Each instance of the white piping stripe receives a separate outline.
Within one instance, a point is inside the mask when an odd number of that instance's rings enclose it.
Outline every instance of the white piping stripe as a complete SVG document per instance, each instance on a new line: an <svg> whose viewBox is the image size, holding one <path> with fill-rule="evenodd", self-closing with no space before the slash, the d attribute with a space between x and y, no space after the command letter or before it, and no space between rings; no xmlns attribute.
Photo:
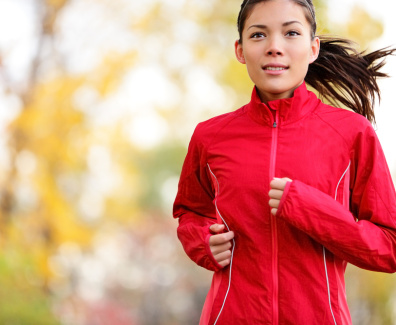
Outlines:
<svg viewBox="0 0 396 325"><path fill-rule="evenodd" d="M325 250L325 248L323 245L323 252L324 262L326 277L328 293L329 303L330 309L334 322L335 325L337 325L334 314L332 308L331 303L331 299L330 288L328 275L327 266Z"/></svg>
<svg viewBox="0 0 396 325"><path fill-rule="evenodd" d="M332 309L331 302L331 297L330 290L329 279L328 275L326 257L325 248L323 245L323 252L324 262L326 277L328 293L329 303L330 309L334 322L335 325L337 325L334 314ZM338 189L340 184L342 180L346 174L349 168L350 168L351 162L349 162L348 166L341 177L337 185L335 193L335 200L337 199Z"/></svg>
<svg viewBox="0 0 396 325"><path fill-rule="evenodd" d="M224 306L228 296L231 284L232 268L233 260L235 245L235 241L236 240L232 239L233 245L231 253L230 265L229 274L229 281L228 286L224 300L222 306L216 319L214 323L214 325L216 325L219 318L224 308ZM216 196L215 203L216 210L226 227L229 232L230 230L227 224L221 215L218 209L217 202L217 198ZM218 194L219 196L220 188L219 183L217 178L213 172L212 171L208 163L207 162L208 169L215 179L217 183L218 190Z"/></svg>
<svg viewBox="0 0 396 325"><path fill-rule="evenodd" d="M338 189L340 184L342 180L346 174L349 168L350 168L351 162L352 161L350 161L347 168L341 177L337 185L335 193L335 200L336 200L338 192Z"/></svg>

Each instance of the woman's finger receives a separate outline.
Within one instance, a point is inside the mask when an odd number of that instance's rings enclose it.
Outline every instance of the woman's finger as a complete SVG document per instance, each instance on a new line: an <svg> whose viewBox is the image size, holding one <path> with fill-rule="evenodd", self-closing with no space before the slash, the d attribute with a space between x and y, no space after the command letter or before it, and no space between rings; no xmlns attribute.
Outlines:
<svg viewBox="0 0 396 325"><path fill-rule="evenodd" d="M209 245L212 246L221 245L233 239L234 237L234 233L235 232L231 231L230 232L218 234L216 235L212 235L209 240Z"/></svg>
<svg viewBox="0 0 396 325"><path fill-rule="evenodd" d="M230 258L223 261L217 263L222 267L224 267L230 264L230 260L231 262Z"/></svg>
<svg viewBox="0 0 396 325"><path fill-rule="evenodd" d="M276 199L280 200L282 198L283 192L284 191L273 189L272 188L269 192L269 197L272 199Z"/></svg>
<svg viewBox="0 0 396 325"><path fill-rule="evenodd" d="M216 234L222 232L224 229L224 225L222 224L214 224L210 226L209 229L213 234Z"/></svg>
<svg viewBox="0 0 396 325"><path fill-rule="evenodd" d="M232 251L228 250L227 251L220 253L216 255L214 255L215 260L219 263L228 259L231 257L231 252Z"/></svg>
<svg viewBox="0 0 396 325"><path fill-rule="evenodd" d="M279 190L283 191L285 187L287 182L285 180L276 178L270 182L270 185L271 189Z"/></svg>
<svg viewBox="0 0 396 325"><path fill-rule="evenodd" d="M232 245L230 241L227 242L221 245L211 246L210 247L211 251L213 255L216 255L220 253L224 252L228 250L232 247Z"/></svg>
<svg viewBox="0 0 396 325"><path fill-rule="evenodd" d="M269 202L269 206L272 208L278 208L280 203L280 200L276 199L270 199Z"/></svg>
<svg viewBox="0 0 396 325"><path fill-rule="evenodd" d="M274 178L270 183L270 187L273 189L281 190L283 191L286 186L287 182L291 182L293 181L289 178L285 177L286 178Z"/></svg>

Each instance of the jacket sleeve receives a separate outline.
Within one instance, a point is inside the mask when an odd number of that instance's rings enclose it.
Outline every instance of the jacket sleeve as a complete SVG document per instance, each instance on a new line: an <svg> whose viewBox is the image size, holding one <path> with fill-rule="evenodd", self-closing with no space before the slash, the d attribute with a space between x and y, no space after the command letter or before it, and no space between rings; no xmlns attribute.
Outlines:
<svg viewBox="0 0 396 325"><path fill-rule="evenodd" d="M208 173L205 155L205 149L203 143L200 139L199 132L197 127L190 142L187 155L184 162L178 186L178 191L173 208L173 216L179 220L179 225L177 231L178 237L187 255L197 264L209 270L217 271L222 268L213 257L209 247L209 239L211 235L209 228L212 224L216 223L216 218L215 207L213 203L214 194Z"/></svg>
<svg viewBox="0 0 396 325"><path fill-rule="evenodd" d="M277 216L303 231L320 243L337 256L357 266L365 269L392 273L396 271L396 197L395 190L383 152L374 130L370 125L364 132L360 133L355 141L351 159L350 206L350 211L328 195L299 181L288 183L278 209Z"/></svg>

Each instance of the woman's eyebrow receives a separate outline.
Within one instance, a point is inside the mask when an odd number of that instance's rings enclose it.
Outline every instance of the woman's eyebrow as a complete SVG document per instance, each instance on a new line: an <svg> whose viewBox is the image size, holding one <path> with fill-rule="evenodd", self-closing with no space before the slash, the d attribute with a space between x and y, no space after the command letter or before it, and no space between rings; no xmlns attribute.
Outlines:
<svg viewBox="0 0 396 325"><path fill-rule="evenodd" d="M296 23L302 25L304 25L299 21L293 20L295 21L289 21L282 24L282 26L286 26Z"/></svg>
<svg viewBox="0 0 396 325"><path fill-rule="evenodd" d="M252 28L267 29L268 29L267 25L257 24L256 24L249 26L248 29ZM302 25L304 25L299 21L293 20L295 21L289 21L282 24L283 28L284 26L288 26L295 23Z"/></svg>

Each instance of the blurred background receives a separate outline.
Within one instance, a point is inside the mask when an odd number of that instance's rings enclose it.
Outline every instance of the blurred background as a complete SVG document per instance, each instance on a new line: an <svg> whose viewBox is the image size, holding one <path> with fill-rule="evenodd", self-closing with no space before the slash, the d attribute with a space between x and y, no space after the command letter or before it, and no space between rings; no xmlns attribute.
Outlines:
<svg viewBox="0 0 396 325"><path fill-rule="evenodd" d="M186 257L176 237L177 221L172 218L172 207L179 175L190 137L196 124L212 116L237 109L249 100L252 86L244 67L234 59L233 43L237 36L236 19L241 1L194 0L0 0L0 324L140 325L197 324L207 289L210 284L211 273L198 267ZM361 50L396 45L395 5L392 1L318 0L316 4L320 34L329 33L353 39L361 45ZM396 276L363 271L350 266L347 274L348 296L354 324L396 324ZM390 58L385 70L393 76L380 82L383 98L377 105L377 130L392 173L396 177L396 152L394 148L396 113L394 94L396 87L396 58Z"/></svg>

